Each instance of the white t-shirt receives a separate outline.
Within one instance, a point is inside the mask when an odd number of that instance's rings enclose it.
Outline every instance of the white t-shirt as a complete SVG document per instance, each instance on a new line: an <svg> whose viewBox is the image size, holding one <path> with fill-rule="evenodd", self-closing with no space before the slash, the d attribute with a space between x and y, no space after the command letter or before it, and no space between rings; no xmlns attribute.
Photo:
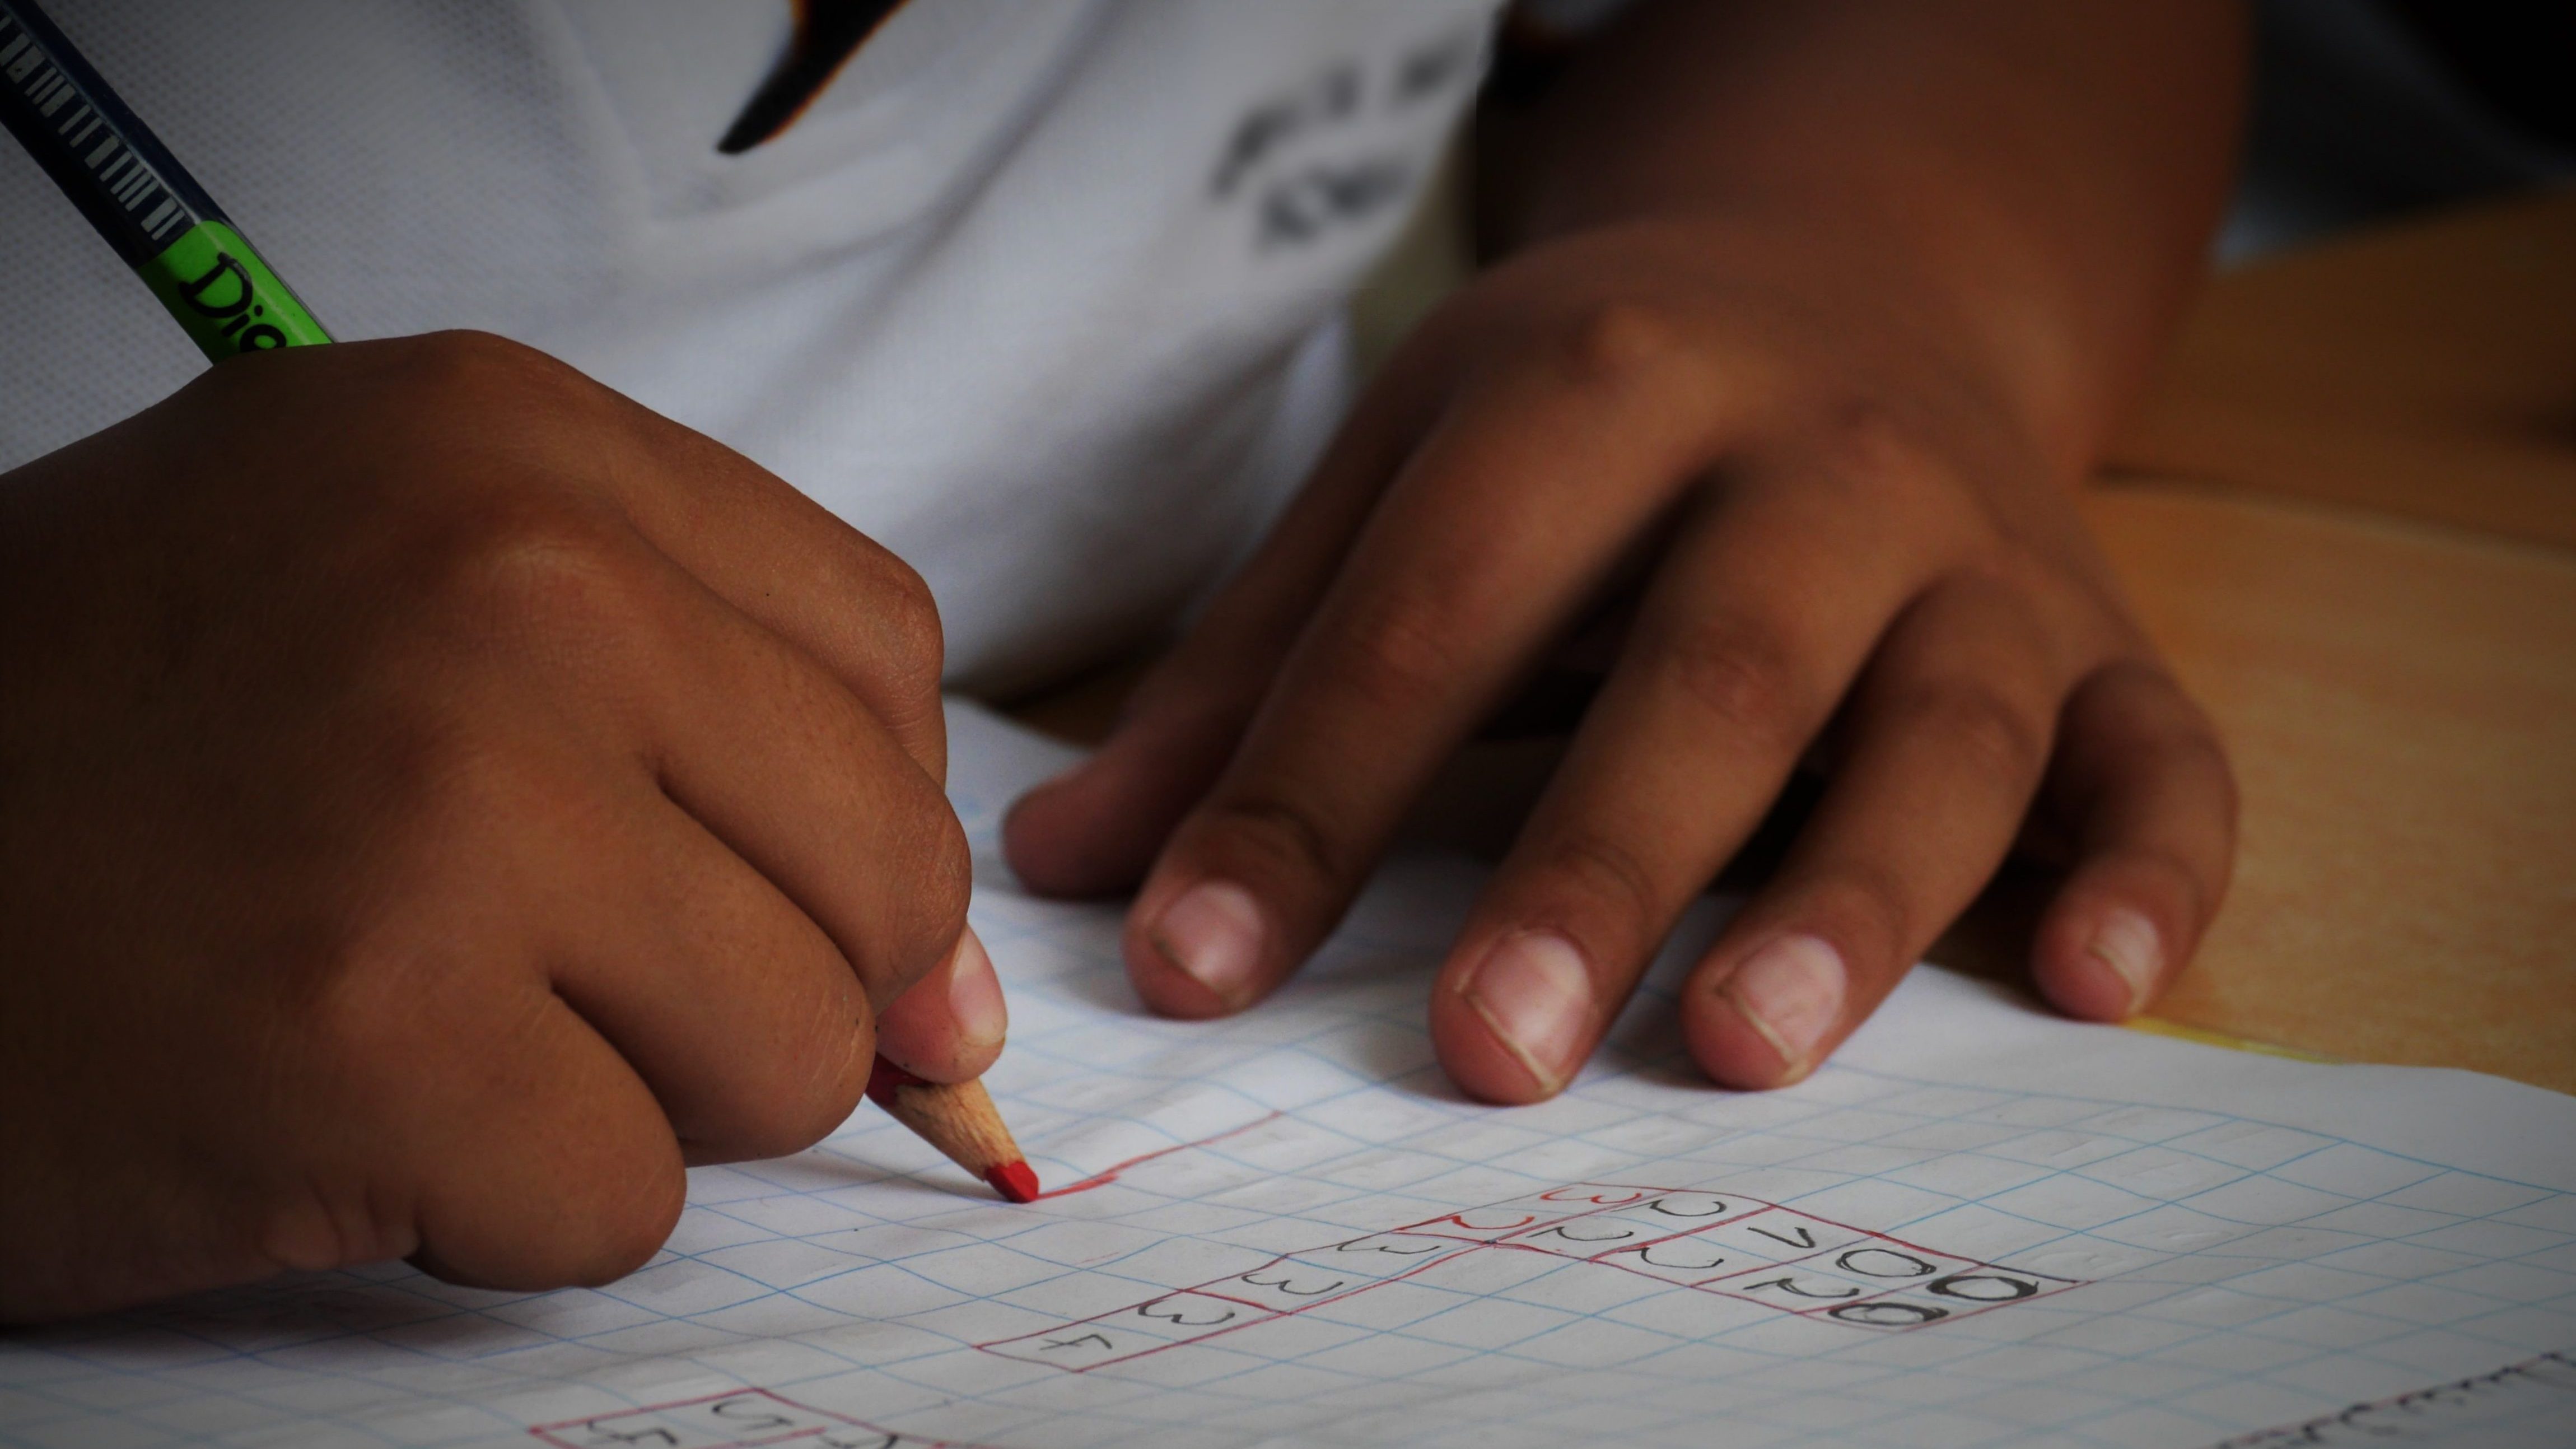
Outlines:
<svg viewBox="0 0 2576 1449"><path fill-rule="evenodd" d="M939 597L957 684L1002 689L1075 669L1166 619L1241 554L1321 445L1341 405L1338 305L1403 219L1481 72L1495 0L914 0L895 13L789 131L746 155L719 156L714 144L778 57L790 28L786 0L277 0L252 6L57 0L54 17L342 339L477 326L527 342L759 461L908 559ZM155 402L203 366L180 333L21 152L0 144L0 256L9 260L15 345L0 355L0 467L12 467Z"/></svg>

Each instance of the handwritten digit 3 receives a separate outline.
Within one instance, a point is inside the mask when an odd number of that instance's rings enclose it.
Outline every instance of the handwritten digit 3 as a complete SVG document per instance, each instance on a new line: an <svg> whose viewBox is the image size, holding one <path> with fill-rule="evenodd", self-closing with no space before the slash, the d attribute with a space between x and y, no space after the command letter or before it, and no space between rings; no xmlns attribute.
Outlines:
<svg viewBox="0 0 2576 1449"><path fill-rule="evenodd" d="M1571 1196L1578 1188L1559 1188L1540 1194L1541 1200L1554 1202L1571 1201L1580 1201L1602 1206L1620 1206L1636 1202L1648 1195L1642 1190L1628 1192L1625 1196L1613 1198L1598 1194Z"/></svg>
<svg viewBox="0 0 2576 1449"><path fill-rule="evenodd" d="M1357 1240L1335 1246L1334 1252L1370 1252L1391 1254L1401 1256L1413 1256L1442 1251L1447 1245L1435 1242L1426 1242L1416 1247L1397 1247L1383 1241L1369 1240Z"/></svg>
<svg viewBox="0 0 2576 1449"><path fill-rule="evenodd" d="M1304 1289L1287 1286L1294 1281L1294 1275L1284 1274L1275 1280L1262 1280L1247 1272L1239 1280L1254 1287L1274 1287L1284 1294L1295 1296L1319 1296L1345 1286L1346 1280L1337 1279L1320 1288Z"/></svg>
<svg viewBox="0 0 2576 1449"><path fill-rule="evenodd" d="M1496 1225L1477 1225L1468 1221L1466 1211L1431 1220L1435 1223L1453 1223L1469 1231L1480 1232L1494 1232L1507 1231L1530 1225L1538 1221L1535 1214L1525 1214L1514 1222Z"/></svg>

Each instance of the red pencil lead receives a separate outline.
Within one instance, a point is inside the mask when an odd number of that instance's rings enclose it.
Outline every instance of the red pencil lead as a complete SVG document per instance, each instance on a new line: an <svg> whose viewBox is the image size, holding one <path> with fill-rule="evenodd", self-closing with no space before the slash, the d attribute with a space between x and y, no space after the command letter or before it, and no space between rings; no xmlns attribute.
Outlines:
<svg viewBox="0 0 2576 1449"><path fill-rule="evenodd" d="M987 1180L1002 1197L1013 1203L1027 1203L1035 1201L1040 1194L1039 1180L1032 1169L1023 1161L1015 1161L992 1168L985 1175Z"/></svg>

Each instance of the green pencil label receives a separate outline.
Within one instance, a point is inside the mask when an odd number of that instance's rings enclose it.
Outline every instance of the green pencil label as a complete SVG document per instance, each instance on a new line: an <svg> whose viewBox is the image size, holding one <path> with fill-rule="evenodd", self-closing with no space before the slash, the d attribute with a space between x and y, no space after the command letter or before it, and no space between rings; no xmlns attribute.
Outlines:
<svg viewBox="0 0 2576 1449"><path fill-rule="evenodd" d="M136 270L207 356L216 361L243 352L329 342L330 337L240 235L222 222L205 220L184 233L165 250Z"/></svg>

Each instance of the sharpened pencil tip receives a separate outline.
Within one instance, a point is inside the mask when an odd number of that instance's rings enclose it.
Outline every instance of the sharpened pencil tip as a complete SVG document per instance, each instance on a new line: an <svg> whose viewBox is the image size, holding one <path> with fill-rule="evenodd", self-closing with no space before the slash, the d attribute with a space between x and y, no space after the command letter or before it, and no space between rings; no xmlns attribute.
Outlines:
<svg viewBox="0 0 2576 1449"><path fill-rule="evenodd" d="M985 1175L987 1180L1002 1197L1011 1202L1024 1204L1036 1200L1039 1195L1039 1180L1025 1161L1016 1161L990 1169Z"/></svg>

